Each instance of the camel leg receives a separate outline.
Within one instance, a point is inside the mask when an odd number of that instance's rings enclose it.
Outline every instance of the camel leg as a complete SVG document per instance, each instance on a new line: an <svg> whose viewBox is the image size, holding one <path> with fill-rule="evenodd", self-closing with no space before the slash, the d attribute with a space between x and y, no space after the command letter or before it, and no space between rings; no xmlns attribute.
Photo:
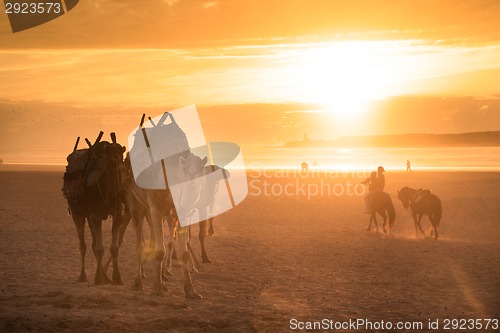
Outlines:
<svg viewBox="0 0 500 333"><path fill-rule="evenodd" d="M194 252L191 246L191 227L190 225L186 228L188 228L188 240L187 244L188 250L189 251L192 262L192 264L191 268L194 273L198 273L199 272L199 268L202 267L202 263L199 261Z"/></svg>
<svg viewBox="0 0 500 333"><path fill-rule="evenodd" d="M209 225L208 234L211 236L215 236L214 227L213 225L214 217L210 217L208 221L209 221Z"/></svg>
<svg viewBox="0 0 500 333"><path fill-rule="evenodd" d="M142 226L145 218L150 232L150 238L148 246L146 250L142 252L141 256L142 260L142 277L145 278L144 267L144 262L152 259L150 258L155 256L151 254L154 252L155 240L155 235L153 231L153 224L151 220L151 216L148 210L144 210L137 216L137 220L141 227L140 232L142 244L143 248L145 244ZM136 226L139 227L139 225Z"/></svg>
<svg viewBox="0 0 500 333"><path fill-rule="evenodd" d="M87 282L87 279L85 271L85 263L86 249L86 245L84 236L85 222L85 217L79 216L77 216L73 214L72 217L75 225L79 240L79 247L81 258L81 271L80 275L78 279L79 282Z"/></svg>
<svg viewBox="0 0 500 333"><path fill-rule="evenodd" d="M138 270L136 278L134 284L133 289L141 291L143 290L143 274L144 252L143 226L143 220L144 216L139 216L135 215L133 218L134 228L136 236L136 251L138 259Z"/></svg>
<svg viewBox="0 0 500 333"><path fill-rule="evenodd" d="M130 221L131 217L128 211L129 210L125 210L124 215L124 217L122 218L118 232L118 246L121 247L123 241L124 235L125 232ZM113 258L112 259L112 255L107 261L105 265L104 266L104 271L107 275L107 272L111 263Z"/></svg>
<svg viewBox="0 0 500 333"><path fill-rule="evenodd" d="M110 282L103 269L102 265L102 261L104 253L104 249L102 237L102 221L99 217L95 217L91 216L89 220L89 226L91 230L92 236L92 246L93 250L97 263L96 271L94 280L94 284L98 285Z"/></svg>
<svg viewBox="0 0 500 333"><path fill-rule="evenodd" d="M177 222L175 217L171 215L168 215L167 218L166 217L169 233L168 247L167 251L165 268L165 274L171 276L173 275L171 268L172 268L172 261L173 253L175 249L174 245L174 239L175 227Z"/></svg>
<svg viewBox="0 0 500 333"><path fill-rule="evenodd" d="M191 271L190 264L192 259L190 253L188 249L188 227L179 227L178 230L179 252L181 255L181 260L182 268L184 279L184 288L185 294L187 298L192 298L199 299L203 297L195 291L192 281L191 276Z"/></svg>
<svg viewBox="0 0 500 333"><path fill-rule="evenodd" d="M150 211L151 221L153 226L152 231L154 234L154 248L155 268L154 273L155 279L153 288L154 290L154 294L159 295L163 294L164 287L162 276L162 267L163 261L165 254L165 250L163 232L163 228L162 215L160 211L155 207L151 207Z"/></svg>
<svg viewBox="0 0 500 333"><path fill-rule="evenodd" d="M124 234L130 222L131 218L131 216L127 209L124 213L124 214L121 220L118 236L118 242L119 246L121 246L123 242Z"/></svg>
<svg viewBox="0 0 500 333"><path fill-rule="evenodd" d="M202 260L203 263L211 263L207 255L205 247L206 227L207 220L204 220L199 223L199 240L201 248L201 252Z"/></svg>
<svg viewBox="0 0 500 333"><path fill-rule="evenodd" d="M177 239L176 232L177 234L177 229L175 226L174 231L174 235L172 243L173 244L171 250L171 257L173 260L177 260L178 258L177 251L176 253L175 240Z"/></svg>
<svg viewBox="0 0 500 333"><path fill-rule="evenodd" d="M121 238L120 236L121 226L124 216L121 212L121 208L119 208L114 212L113 217L112 228L112 239L111 243L110 250L113 266L113 271L112 280L113 284L122 285L123 283L121 279L121 276L119 268L118 259L120 245L123 240L123 234Z"/></svg>
<svg viewBox="0 0 500 333"><path fill-rule="evenodd" d="M376 214L375 212L372 216L373 220L376 230L377 234L379 231L378 224Z"/></svg>

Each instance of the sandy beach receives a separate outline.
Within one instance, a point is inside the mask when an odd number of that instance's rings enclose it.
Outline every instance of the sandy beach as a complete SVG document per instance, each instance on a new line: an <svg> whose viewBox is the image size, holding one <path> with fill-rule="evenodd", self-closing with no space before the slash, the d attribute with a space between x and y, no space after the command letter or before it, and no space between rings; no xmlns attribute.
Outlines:
<svg viewBox="0 0 500 333"><path fill-rule="evenodd" d="M131 227L127 230L120 254L123 285L93 286L95 260L92 252L90 230L86 229L88 283L77 283L80 261L76 232L61 191L62 172L21 172L1 171L0 176L0 332L279 332L296 331L290 323L329 319L337 322L359 319L390 322L414 321L423 323L423 332L442 331L444 319L500 319L500 204L500 172L386 172L386 191L392 194L397 217L390 239L382 233L367 232L368 217L364 212L363 196L347 193L348 182L353 187L363 179L351 173L334 177L260 174L249 173L249 195L239 206L215 219L216 236L207 238L207 252L213 263L204 265L193 278L196 289L204 297L201 301L184 298L180 268L174 268L174 275L168 282L170 292L162 297L152 295L152 263L146 265L145 291L131 290L136 270L135 235ZM416 238L410 214L395 197L398 189L406 185L417 188L429 188L442 199L443 209L439 240ZM305 195L297 186L323 186L323 193ZM109 247L111 223L104 222L105 246ZM440 321L439 330L427 329L429 320ZM193 238L194 251L199 255L199 242ZM360 328L352 331L388 331ZM430 225L425 218L424 230ZM288 192L281 191L288 184Z"/></svg>

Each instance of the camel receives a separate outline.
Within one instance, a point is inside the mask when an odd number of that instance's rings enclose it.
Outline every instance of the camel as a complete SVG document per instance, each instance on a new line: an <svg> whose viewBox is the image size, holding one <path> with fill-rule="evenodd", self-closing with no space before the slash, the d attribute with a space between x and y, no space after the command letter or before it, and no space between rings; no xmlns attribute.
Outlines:
<svg viewBox="0 0 500 333"><path fill-rule="evenodd" d="M112 143L100 141L104 132L101 132L93 145L87 140L90 148L77 150L78 140L73 151L86 160L85 170L80 170L76 174L69 172L72 168L68 165L64 178L63 193L68 203L68 210L74 222L80 243L81 265L81 271L78 281L86 282L87 278L85 270L85 264L86 246L84 237L85 221L87 221L92 234L92 247L97 263L94 284L98 285L111 282L102 267L102 260L104 253L104 248L102 236L102 221L112 215L112 240L110 248L113 265L112 283L117 284L122 284L118 263L118 254L119 250L118 239L118 232L122 219L124 207L120 197L120 191L123 185L123 155L125 148L116 142L115 134L111 133ZM78 192L72 193L68 189L68 185L75 176L81 178L82 184L78 188Z"/></svg>
<svg viewBox="0 0 500 333"><path fill-rule="evenodd" d="M144 251L143 222L145 218L151 231L152 229L151 221L147 216L148 205L140 195L141 189L135 184L130 163L129 156L126 157L125 162L127 173L125 192L126 211L124 219L120 229L118 241L121 246L126 229L130 221L133 221L134 228L136 235L136 249L138 257L138 270L134 285L134 290L143 290L143 266L145 259ZM203 176L213 171L223 170L223 176L219 178L213 178L207 181L202 182L201 194L199 202L195 208L208 210L209 217L213 212L214 198L218 188L218 182L225 177L229 177L229 171L214 165L204 167ZM170 195L167 204L169 212L165 217L169 230L169 238L167 254L165 258L166 263L163 267L162 276L173 275L171 271L171 266L172 258L177 256L175 251L174 242L174 236L177 232L177 214ZM211 263L206 253L204 240L206 233L206 224L208 221L210 228L209 233L213 234L213 216L200 222L199 233L203 263ZM190 245L190 230L191 226L188 226L189 237L188 248L190 253L194 272L201 266ZM154 233L151 234L150 244L154 244ZM111 257L105 266L106 271L111 261Z"/></svg>
<svg viewBox="0 0 500 333"><path fill-rule="evenodd" d="M129 169L126 188L127 215L133 218L137 239L136 247L139 259L138 273L136 278L135 289L143 290L142 280L143 266L143 254L142 223L145 217L151 231L151 244L154 248L155 269L154 274L155 278L154 287L155 294L161 295L165 286L164 281L163 262L165 254L163 219L168 216L173 215L179 219L189 220L201 193L201 178L207 158L202 159L190 152L184 152L168 157L164 162L168 170L174 170L169 175L170 183L180 185L182 194L179 204L180 210L175 209L172 193L168 185L165 190L145 189L137 186ZM188 226L178 227L178 241L180 245L181 264L183 269L185 295L189 298L202 298L194 289L191 277L192 256L189 250L188 241ZM163 177L163 171L160 166L152 169L152 177ZM172 238L168 245L169 249L173 247ZM126 226L121 227L122 236Z"/></svg>
<svg viewBox="0 0 500 333"><path fill-rule="evenodd" d="M226 179L230 177L229 171L216 165L209 165L204 167L203 175L207 176L211 173L218 177L204 177L202 181L200 197L196 205L200 217L198 238L201 246L201 251L202 263L211 263L206 252L205 243L207 221L209 224L209 234L214 236L213 221L213 209L215 201L215 196L218 190L219 183L222 179ZM171 217L167 217L170 241L169 244L173 244L173 238L176 233L177 223L175 214ZM167 255L166 270L167 272L171 272L171 259L175 250L173 247L169 247ZM194 266L195 268L200 266L195 256L193 254ZM193 253L189 241L188 245L191 253ZM223 172L216 173L219 169ZM189 239L191 235L189 229Z"/></svg>
<svg viewBox="0 0 500 333"><path fill-rule="evenodd" d="M230 177L229 171L216 165L205 166L204 175L220 170L223 172L215 174L220 177L214 178L205 178L202 187L201 195L196 207L200 215L199 233L198 237L201 245L201 254L203 263L209 263L211 262L208 257L206 251L205 246L206 226L208 221L209 227L208 234L214 236L213 221L213 208L214 206L216 193L218 192L219 182Z"/></svg>

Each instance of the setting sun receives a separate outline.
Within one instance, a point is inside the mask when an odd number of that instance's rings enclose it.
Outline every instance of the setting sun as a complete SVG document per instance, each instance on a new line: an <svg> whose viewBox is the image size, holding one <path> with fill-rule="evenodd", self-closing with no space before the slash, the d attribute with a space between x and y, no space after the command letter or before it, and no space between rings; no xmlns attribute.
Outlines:
<svg viewBox="0 0 500 333"><path fill-rule="evenodd" d="M397 68L390 67L388 56L382 53L380 43L368 42L336 42L304 50L298 56L296 68L290 68L291 71L296 71L298 80L303 86L300 98L305 102L313 102L321 104L329 111L338 115L356 114L365 111L366 104L371 101L385 97L395 92L390 91L390 84L397 74Z"/></svg>

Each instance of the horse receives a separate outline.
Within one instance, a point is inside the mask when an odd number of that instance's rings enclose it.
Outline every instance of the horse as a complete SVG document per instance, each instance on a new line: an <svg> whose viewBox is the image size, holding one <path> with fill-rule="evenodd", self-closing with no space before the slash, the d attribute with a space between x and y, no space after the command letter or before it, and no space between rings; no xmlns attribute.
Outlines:
<svg viewBox="0 0 500 333"><path fill-rule="evenodd" d="M140 187L136 184L131 171L130 163L126 163L128 171L126 191L125 196L128 216L134 221L137 239L136 247L139 259L138 273L135 284L136 289L142 290L143 256L142 223L145 217L151 230L151 243L154 247L155 269L154 273L155 277L154 290L156 294L161 295L165 286L163 280L165 276L163 269L163 261L165 257L163 218L172 216L176 219L180 218L185 220L189 218L200 196L201 188L201 177L207 158L202 159L190 152L170 156L165 163L168 165L169 170L173 170L169 179L174 184L182 184L189 182L182 186L182 198L180 204L181 208L179 212L175 209L174 200L169 186L165 190L145 189ZM191 271L192 255L189 249L187 227L178 227L178 240L180 244L180 250L184 279L184 288L187 298L202 298L195 290L191 278ZM152 171L161 174L150 175L156 177L163 177L162 168L156 168ZM120 230L121 242L126 226L125 224ZM173 245L173 235L168 244L169 252Z"/></svg>
<svg viewBox="0 0 500 333"><path fill-rule="evenodd" d="M79 248L81 257L81 271L78 281L86 282L85 264L86 246L84 235L85 224L87 220L92 234L92 247L97 263L94 284L98 285L106 283L122 284L118 263L119 246L118 241L118 233L123 217L124 206L120 194L123 184L124 177L123 170L123 155L125 148L116 142L116 136L111 132L112 143L105 141L100 142L103 132L101 132L93 145L88 141L90 148L77 151L75 146L74 152L88 154L88 158L82 178L81 195L71 196L68 190L68 183L75 176L71 174L69 164L64 177L63 193L68 203L68 211L75 225L80 244ZM104 247L102 237L102 221L112 215L112 240L110 248L113 271L112 282L107 276L102 266L102 260L104 253Z"/></svg>
<svg viewBox="0 0 500 333"><path fill-rule="evenodd" d="M438 238L438 234L437 227L439 226L442 215L442 207L441 200L429 190L423 190L421 189L417 190L406 186L398 191L398 197L402 202L405 209L410 209L414 221L416 236L417 238L419 230L425 238L425 233L422 229L420 223L423 216L426 215L431 223L433 228L430 235L432 238L433 234L436 241Z"/></svg>
<svg viewBox="0 0 500 333"><path fill-rule="evenodd" d="M388 232L387 231L386 225L388 221L389 234L394 224L395 218L395 211L393 203L391 198L389 194L385 192L380 192L376 191L370 193L368 198L371 211L370 212L370 221L367 230L370 231L372 222L373 221L375 225L377 233L379 231L377 221L376 214L378 213L384 219L383 228L384 233Z"/></svg>

